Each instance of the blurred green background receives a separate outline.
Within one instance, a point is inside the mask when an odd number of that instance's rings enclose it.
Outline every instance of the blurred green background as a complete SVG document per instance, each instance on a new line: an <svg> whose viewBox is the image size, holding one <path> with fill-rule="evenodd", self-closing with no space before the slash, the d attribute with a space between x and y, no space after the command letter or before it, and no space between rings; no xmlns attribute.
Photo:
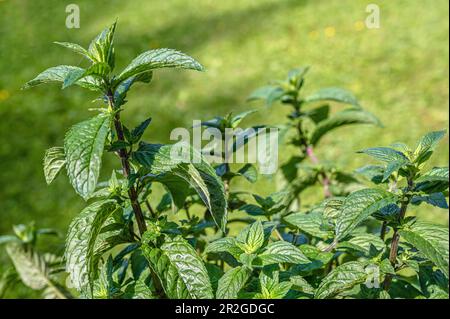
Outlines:
<svg viewBox="0 0 450 319"><path fill-rule="evenodd" d="M367 158L354 153L363 147L386 145L400 140L412 145L425 132L448 127L449 45L448 0L409 1L405 0L232 0L223 1L200 0L66 1L0 0L0 164L0 234L9 233L13 224L35 221L38 227L54 227L64 233L71 219L86 204L73 191L66 178L60 177L50 186L46 186L42 170L42 157L48 147L62 144L65 131L72 125L88 117L96 95L79 88L71 88L63 91L56 85L21 91L21 86L47 67L62 64L80 65L80 58L55 45L52 41L70 41L86 46L98 32L118 18L118 28L116 32L116 65L119 70L138 54L148 49L163 47L175 48L197 58L208 69L204 73L184 71L158 71L151 86L136 86L130 94L123 117L132 127L146 116L153 116L153 122L144 139L154 142L168 142L173 127L189 127L194 119L206 119L229 112L249 109L244 99L254 89L275 78L284 78L289 69L303 65L312 65L305 91L310 92L324 86L339 86L352 90L366 108L377 115L386 124L384 129L361 126L341 129L325 139L317 152L321 159L335 160L338 165L350 171L366 163ZM270 109L254 103L258 111L245 124L268 124L283 123L289 110L279 104ZM365 10L369 3L378 4L381 10L381 29L367 29L363 23L368 14ZM81 29L66 29L66 6L72 2L80 6ZM423 206L415 212L429 220L448 225L448 212ZM448 165L448 137L440 146L431 164ZM263 179L251 188L264 195L277 189L275 180ZM0 248L0 274L7 265L5 254ZM106 157L104 171L113 168L114 158ZM280 163L288 158L289 152L280 149ZM43 243L55 249L62 249L56 242ZM237 186L249 188L248 184Z"/></svg>

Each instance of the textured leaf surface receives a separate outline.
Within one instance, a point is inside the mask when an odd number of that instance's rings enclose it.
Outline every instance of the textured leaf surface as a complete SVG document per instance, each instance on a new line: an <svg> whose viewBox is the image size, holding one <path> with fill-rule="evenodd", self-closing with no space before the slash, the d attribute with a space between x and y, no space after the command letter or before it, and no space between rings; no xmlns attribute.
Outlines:
<svg viewBox="0 0 450 319"><path fill-rule="evenodd" d="M53 42L56 44L71 50L87 58L92 61L92 59L89 55L89 53L86 49L79 45L74 43L66 42Z"/></svg>
<svg viewBox="0 0 450 319"><path fill-rule="evenodd" d="M448 278L449 276L449 235L448 228L444 226L431 224L432 223L417 221L412 225L400 230L400 237L418 249L420 253L433 262Z"/></svg>
<svg viewBox="0 0 450 319"><path fill-rule="evenodd" d="M318 143L321 138L327 133L337 128L348 125L357 124L370 124L380 126L382 126L380 120L371 113L368 112L361 109L354 108L338 112L332 116L325 120L319 123L313 132L309 142L314 145Z"/></svg>
<svg viewBox="0 0 450 319"><path fill-rule="evenodd" d="M221 238L208 244L205 248L205 253L212 253L227 252L234 256L235 258L239 258L239 257L243 252L237 245L236 239L229 237L224 237L226 238Z"/></svg>
<svg viewBox="0 0 450 319"><path fill-rule="evenodd" d="M344 89L333 87L321 89L315 93L305 98L305 102L328 101L333 101L341 103L353 105L357 107L361 107L359 103L355 96L350 92Z"/></svg>
<svg viewBox="0 0 450 319"><path fill-rule="evenodd" d="M319 212L301 213L301 212L286 216L284 219L286 222L298 228L302 231L312 236L324 239L328 238L330 235L330 233L322 228L323 218L323 214Z"/></svg>
<svg viewBox="0 0 450 319"><path fill-rule="evenodd" d="M100 172L105 141L110 129L111 117L107 114L101 114L90 119L74 125L67 133L64 142L64 150L66 157L66 168L70 181L77 193L81 195L83 198L88 199L95 190Z"/></svg>
<svg viewBox="0 0 450 319"><path fill-rule="evenodd" d="M393 162L409 162L409 159L401 152L391 148L387 147L378 147L374 148L369 148L361 151L358 153L363 153L368 155L380 161L388 163Z"/></svg>
<svg viewBox="0 0 450 319"><path fill-rule="evenodd" d="M225 230L227 218L227 205L223 183L217 175L211 165L202 158L201 154L192 149L189 145L182 145L181 148L187 151L189 158L185 159L176 158L175 153L180 150L180 145L165 145L141 143L138 150L132 154L135 161L142 165L146 174L150 174L149 177L164 184L168 187L176 206L182 207L188 190L189 185L193 187L199 195L211 213L214 220L221 229Z"/></svg>
<svg viewBox="0 0 450 319"><path fill-rule="evenodd" d="M423 136L419 142L414 153L415 161L417 163L421 163L427 160L439 142L446 134L446 129L441 131L437 131L431 132Z"/></svg>
<svg viewBox="0 0 450 319"><path fill-rule="evenodd" d="M46 83L60 82L63 83L67 76L71 73L76 71L83 72L85 71L79 67L64 65L59 65L61 66L52 67L44 71L37 76L32 80L28 82L24 85L23 89L25 89L38 85ZM101 90L101 86L100 82L91 76L88 76L84 78L79 80L75 84L88 89L93 90Z"/></svg>
<svg viewBox="0 0 450 319"><path fill-rule="evenodd" d="M118 77L118 83L132 76L155 69L162 68L175 68L190 69L200 71L204 69L198 62L188 55L172 49L157 49L153 50L147 51L137 57L126 67Z"/></svg>
<svg viewBox="0 0 450 319"><path fill-rule="evenodd" d="M47 184L49 184L54 180L66 163L65 158L64 151L63 147L52 147L46 151L44 158L44 173Z"/></svg>
<svg viewBox="0 0 450 319"><path fill-rule="evenodd" d="M6 250L14 265L14 266L22 281L25 285L35 290L39 290L44 289L44 297L48 299L65 299L71 296L66 291L66 290L58 285L53 279L51 273L51 268L49 263L43 255L41 255L32 248L25 249L21 244L7 244Z"/></svg>
<svg viewBox="0 0 450 319"><path fill-rule="evenodd" d="M297 247L290 243L285 241L278 241L269 244L266 249L259 257L265 265L280 263L303 264L311 263L310 261Z"/></svg>
<svg viewBox="0 0 450 319"><path fill-rule="evenodd" d="M356 285L363 283L366 279L367 275L365 271L364 264L356 261L348 262L337 267L330 272L322 281L316 291L314 298L317 299L324 299L333 297L342 292L346 290L350 289Z"/></svg>
<svg viewBox="0 0 450 319"><path fill-rule="evenodd" d="M159 248L152 248L147 245L142 246L144 254L153 269L158 275L163 285L165 292L169 298L180 299L186 299L190 298L199 299L213 299L213 293L208 274L203 262L189 243L181 237L167 241Z"/></svg>
<svg viewBox="0 0 450 319"><path fill-rule="evenodd" d="M218 285L216 296L217 299L237 299L239 291L243 288L249 278L251 274L251 270L245 267L239 266L227 271L219 280Z"/></svg>
<svg viewBox="0 0 450 319"><path fill-rule="evenodd" d="M336 240L342 239L352 231L357 226L371 215L389 204L395 204L397 201L397 197L393 194L380 189L363 189L350 194L345 200L336 221Z"/></svg>
<svg viewBox="0 0 450 319"><path fill-rule="evenodd" d="M91 289L96 274L95 263L95 251L96 241L103 225L108 218L116 209L116 203L112 200L106 200L93 203L84 209L70 224L66 240L65 254L66 262L66 269L70 276L73 285L76 289L81 290L86 288Z"/></svg>
<svg viewBox="0 0 450 319"><path fill-rule="evenodd" d="M449 171L448 167L435 167L429 171L425 173L419 178L415 181L418 183L427 182L449 182Z"/></svg>

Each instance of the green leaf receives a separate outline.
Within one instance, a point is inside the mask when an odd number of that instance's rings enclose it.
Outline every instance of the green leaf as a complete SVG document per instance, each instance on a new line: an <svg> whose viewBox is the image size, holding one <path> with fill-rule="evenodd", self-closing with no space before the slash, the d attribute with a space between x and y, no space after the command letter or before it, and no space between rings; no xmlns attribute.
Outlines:
<svg viewBox="0 0 450 319"><path fill-rule="evenodd" d="M336 220L336 240L339 240L343 238L347 235L361 223L374 213L386 206L396 203L398 199L395 195L386 191L379 189L364 189L352 193L345 199L340 212Z"/></svg>
<svg viewBox="0 0 450 319"><path fill-rule="evenodd" d="M289 279L292 284L291 288L294 290L295 290L308 294L314 294L314 289L303 277L298 275L293 275L295 276L291 276Z"/></svg>
<svg viewBox="0 0 450 319"><path fill-rule="evenodd" d="M237 237L237 244L245 253L250 254L257 252L263 245L265 240L264 235L264 230L261 222L257 221L250 225L245 228Z"/></svg>
<svg viewBox="0 0 450 319"><path fill-rule="evenodd" d="M449 278L449 235L448 228L440 225L436 225L426 222L417 221L413 224L407 226L399 231L401 237L406 241L418 249L421 254L431 261Z"/></svg>
<svg viewBox="0 0 450 319"><path fill-rule="evenodd" d="M157 274L161 281L165 292L168 297L172 299L185 299L189 298L198 299L213 299L213 293L208 274L203 262L189 243L181 237L177 237L172 240L168 239L160 248L152 248L147 245L143 244L143 251L152 268Z"/></svg>
<svg viewBox="0 0 450 319"><path fill-rule="evenodd" d="M78 67L65 65L59 65L61 66L52 67L44 71L37 76L32 80L26 83L21 89L27 89L41 84L59 82L63 83L69 74L75 74L83 72L84 74L84 69ZM75 82L79 86L95 91L101 91L102 89L101 83L98 80L91 76L87 76Z"/></svg>
<svg viewBox="0 0 450 319"><path fill-rule="evenodd" d="M285 92L284 91L281 87L275 86L266 86L259 88L253 92L251 94L247 99L247 101L262 100L266 101L266 106L270 106L276 101L280 100L282 96L283 96Z"/></svg>
<svg viewBox="0 0 450 319"><path fill-rule="evenodd" d="M258 175L256 167L254 165L247 163L249 164L246 164L241 168L236 173L242 176L250 182L254 184L257 180Z"/></svg>
<svg viewBox="0 0 450 319"><path fill-rule="evenodd" d="M64 150L66 157L66 169L71 183L77 193L81 195L84 199L88 199L95 190L99 176L105 142L106 138L110 131L111 117L109 114L101 114L95 117L77 124L72 127L66 135L64 142Z"/></svg>
<svg viewBox="0 0 450 319"><path fill-rule="evenodd" d="M114 22L112 25L106 28L92 40L89 46L88 51L91 58L97 62L102 62L107 63L113 70L115 62L114 52L113 41L116 25Z"/></svg>
<svg viewBox="0 0 450 319"><path fill-rule="evenodd" d="M66 240L65 256L66 260L66 269L70 276L73 286L77 289L91 291L94 280L97 274L95 252L97 238L100 234L102 227L107 220L117 208L116 203L112 200L106 200L93 203L85 208L78 216L74 218L69 227L68 234Z"/></svg>
<svg viewBox="0 0 450 319"><path fill-rule="evenodd" d="M232 117L231 121L230 119L230 124L231 128L237 128L241 121L247 117L247 116L256 112L258 111L254 110L250 110L238 114Z"/></svg>
<svg viewBox="0 0 450 319"><path fill-rule="evenodd" d="M218 286L216 294L216 299L236 299L240 291L244 286L250 277L251 273L250 268L238 266L227 271L220 279L218 283Z"/></svg>
<svg viewBox="0 0 450 319"><path fill-rule="evenodd" d="M138 142L141 138L146 129L150 123L152 119L153 118L148 118L131 131L132 142L134 143Z"/></svg>
<svg viewBox="0 0 450 319"><path fill-rule="evenodd" d="M310 111L306 112L306 115L310 118L317 124L325 120L329 117L330 110L330 106L327 104L326 104L313 109Z"/></svg>
<svg viewBox="0 0 450 319"><path fill-rule="evenodd" d="M32 247L25 248L23 245L11 243L6 246L6 250L14 265L14 266L22 281L25 285L35 290L46 289L48 296L59 299L65 299L69 297L69 294L57 284L51 274L51 267L47 263L44 257L36 252Z"/></svg>
<svg viewBox="0 0 450 319"><path fill-rule="evenodd" d="M188 55L172 49L157 49L153 50L147 51L138 56L126 67L118 77L116 82L119 83L131 77L154 69L165 68L178 68L202 71L203 69L202 65Z"/></svg>
<svg viewBox="0 0 450 319"><path fill-rule="evenodd" d="M243 252L244 251L240 248L238 246L235 238L227 237L223 238L221 238L210 243L205 247L205 253L214 253L227 252L237 259L239 258L239 257Z"/></svg>
<svg viewBox="0 0 450 319"><path fill-rule="evenodd" d="M97 78L104 78L108 76L111 71L110 67L107 63L101 62L97 62L93 64L86 70L82 69L77 69L70 71L64 80L63 84L62 89L64 89L76 83L80 80L89 76L93 76Z"/></svg>
<svg viewBox="0 0 450 319"><path fill-rule="evenodd" d="M322 280L317 289L314 298L317 299L321 299L332 298L340 293L350 289L359 284L363 283L366 279L367 275L365 271L365 266L363 263L356 261L351 261L353 262L348 262L339 266L334 269Z"/></svg>
<svg viewBox="0 0 450 319"><path fill-rule="evenodd" d="M409 161L405 160L399 160L397 161L389 162L384 172L382 182L384 182L388 180L393 173L399 170L409 163Z"/></svg>
<svg viewBox="0 0 450 319"><path fill-rule="evenodd" d="M416 180L416 183L431 182L449 182L449 168L447 167L434 167L429 171L425 173Z"/></svg>
<svg viewBox="0 0 450 319"><path fill-rule="evenodd" d="M418 144L414 153L414 158L415 158L414 162L420 164L426 161L431 155L435 148L439 142L446 134L446 129L441 131L437 131L431 132L422 137Z"/></svg>
<svg viewBox="0 0 450 319"><path fill-rule="evenodd" d="M310 141L311 144L316 145L325 134L337 128L348 125L357 124L370 124L378 126L382 127L382 125L378 118L372 114L368 112L361 109L353 108L334 113L334 115L319 123L316 127L311 136Z"/></svg>
<svg viewBox="0 0 450 319"><path fill-rule="evenodd" d="M289 291L292 285L290 281L279 282L279 272L275 271L268 275L263 270L260 274L260 279L261 293L257 294L254 298L263 299L282 299Z"/></svg>
<svg viewBox="0 0 450 319"><path fill-rule="evenodd" d="M373 234L367 233L358 233L350 239L344 242L339 243L338 248L348 248L357 251L361 252L369 256L371 252L371 245L378 251L385 249L385 243L380 237Z"/></svg>
<svg viewBox="0 0 450 319"><path fill-rule="evenodd" d="M50 184L57 176L62 168L65 166L66 162L63 147L52 147L45 152L44 159L44 164L43 162L44 169L44 173L47 184Z"/></svg>
<svg viewBox="0 0 450 319"><path fill-rule="evenodd" d="M384 183L383 182L385 169L383 166L379 165L367 165L357 169L355 172L363 176L372 182L376 184Z"/></svg>
<svg viewBox="0 0 450 319"><path fill-rule="evenodd" d="M169 190L176 206L181 208L189 191L189 185L195 189L210 212L216 224L225 232L227 217L227 203L223 183L209 163L204 160L200 153L196 151L187 144L164 145L141 143L138 150L133 153L133 159L143 167L143 173L147 175L149 179L163 183ZM182 158L178 157L180 151L185 151L189 158Z"/></svg>
<svg viewBox="0 0 450 319"><path fill-rule="evenodd" d="M263 265L266 265L280 263L303 264L306 264L311 262L297 247L290 243L285 241L277 241L269 244L266 249L263 253L259 255L260 260L262 261Z"/></svg>
<svg viewBox="0 0 450 319"><path fill-rule="evenodd" d="M324 218L321 212L315 211L308 213L294 213L283 218L287 223L296 227L302 231L312 236L324 239L330 238L330 232L323 229L323 224Z"/></svg>
<svg viewBox="0 0 450 319"><path fill-rule="evenodd" d="M417 195L412 197L411 203L414 205L418 205L422 203L427 203L433 206L435 206L444 209L448 209L449 207L446 198L444 194L440 192L436 193L432 193L428 195Z"/></svg>
<svg viewBox="0 0 450 319"><path fill-rule="evenodd" d="M306 103L321 101L333 101L341 103L348 104L358 107L360 107L359 103L355 96L350 92L344 89L332 87L328 88L323 88L311 95L307 96L304 100L305 104Z"/></svg>
<svg viewBox="0 0 450 319"><path fill-rule="evenodd" d="M363 153L368 155L380 161L388 163L393 162L409 162L409 159L401 152L391 148L387 147L379 147L375 148L370 148L357 152L359 153Z"/></svg>
<svg viewBox="0 0 450 319"><path fill-rule="evenodd" d="M74 43L66 42L56 42L58 41L54 42L56 44L69 49L76 53L77 53L87 58L91 61L93 61L89 54L89 53L86 49L79 45Z"/></svg>

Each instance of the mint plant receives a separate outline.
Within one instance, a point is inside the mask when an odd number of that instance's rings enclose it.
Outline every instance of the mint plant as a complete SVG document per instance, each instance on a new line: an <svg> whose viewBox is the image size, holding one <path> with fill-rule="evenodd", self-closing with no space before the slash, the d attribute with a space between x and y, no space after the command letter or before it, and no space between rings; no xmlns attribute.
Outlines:
<svg viewBox="0 0 450 319"><path fill-rule="evenodd" d="M273 81L268 85L255 90L248 98L249 102L261 100L269 107L278 102L291 108L291 112L288 116L288 123L281 126L284 135L289 134L294 137L287 143L294 146L298 149L298 153L290 158L281 168L284 177L289 186L289 194L285 199L289 206L296 199L300 207L300 195L305 189L318 183L322 185L325 198L335 195L348 195L345 185L357 182L352 176L325 162L321 162L317 157L314 150L325 135L342 126L361 124L367 124L382 126L381 122L372 114L364 110L355 96L350 92L344 89L335 87L324 88L304 97L303 89L309 67L302 67L290 71L286 79ZM330 114L331 110L330 102L351 106L349 108ZM304 164L305 159L309 159L310 164Z"/></svg>
<svg viewBox="0 0 450 319"><path fill-rule="evenodd" d="M65 135L63 145L48 149L44 157L44 173L47 183L51 183L64 169L76 193L87 201L87 205L71 222L66 236L63 256L39 252L36 243L40 235L56 233L47 229L37 229L33 224L15 226L13 235L0 236L14 267L0 276L0 297L13 284L18 281L50 298L102 298L109 299L184 298L219 299L250 298L258 299L393 298L448 298L448 271L449 255L448 228L423 221L408 212L411 206L430 205L449 210L447 202L449 185L448 167L427 167L427 163L446 131L427 133L413 149L400 142L387 147L368 148L359 152L380 162L357 169L357 176L322 163L314 156L314 148L325 134L343 125L358 124L381 125L377 118L363 109L352 94L342 89L325 89L306 97L300 95L307 68L290 71L287 81L279 81L254 93L250 99L263 99L269 105L278 100L294 109L285 128L296 134L292 142L300 152L281 168L288 183L284 190L267 195L236 191L230 182L239 176L254 184L258 177L256 166L249 164L230 166L225 153L219 154L223 162L213 166L207 161L208 150L201 152L183 143L162 145L145 142L141 138L153 119L147 117L134 129L122 121L121 114L126 111L126 95L134 84L151 82L155 69L174 68L202 71L203 67L191 57L172 49L157 49L142 53L119 73L115 73L115 52L113 42L116 23L101 32L86 49L76 44L61 42L57 44L84 56L85 67L63 65L49 68L27 83L24 88L57 81L65 88L75 85L95 91L100 95L94 116L71 127ZM206 129L217 128L222 134L227 128L236 129L252 110L235 115L230 114L202 123ZM312 205L292 205L305 188L316 184L323 185L322 201ZM100 175L102 157L116 155L118 166L106 178ZM329 105L307 106L321 101L333 101L352 106L331 116ZM156 199L154 186L161 183L167 192ZM230 230L243 222L245 226L230 237ZM244 214L243 218L227 218L234 210ZM231 154L240 146L232 143ZM308 157L313 165L302 163Z"/></svg>

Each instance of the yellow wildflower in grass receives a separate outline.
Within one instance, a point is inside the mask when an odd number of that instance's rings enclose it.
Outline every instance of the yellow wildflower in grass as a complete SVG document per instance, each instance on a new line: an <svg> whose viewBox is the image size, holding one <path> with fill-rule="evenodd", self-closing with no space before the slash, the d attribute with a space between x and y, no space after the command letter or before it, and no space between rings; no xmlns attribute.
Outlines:
<svg viewBox="0 0 450 319"><path fill-rule="evenodd" d="M360 31L364 29L365 27L365 25L363 21L358 21L354 23L354 27L356 31Z"/></svg>
<svg viewBox="0 0 450 319"><path fill-rule="evenodd" d="M2 101L6 100L10 97L10 93L6 90L0 90L0 101Z"/></svg>
<svg viewBox="0 0 450 319"><path fill-rule="evenodd" d="M336 33L336 29L333 27L329 27L325 28L325 36L329 38L334 37Z"/></svg>

